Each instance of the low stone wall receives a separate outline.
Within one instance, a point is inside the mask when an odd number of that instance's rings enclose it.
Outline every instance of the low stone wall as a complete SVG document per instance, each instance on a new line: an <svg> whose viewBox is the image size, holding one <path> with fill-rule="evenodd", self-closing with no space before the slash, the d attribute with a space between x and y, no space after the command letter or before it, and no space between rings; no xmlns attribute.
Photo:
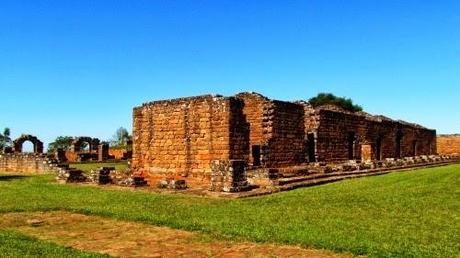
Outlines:
<svg viewBox="0 0 460 258"><path fill-rule="evenodd" d="M437 148L438 154L443 155L456 154L460 154L460 134L454 134L452 135L438 135L437 138Z"/></svg>
<svg viewBox="0 0 460 258"><path fill-rule="evenodd" d="M10 153L6 154L0 154L0 172L10 172L33 173L44 173L54 171L55 169L51 160L47 158L46 154L22 153Z"/></svg>
<svg viewBox="0 0 460 258"><path fill-rule="evenodd" d="M246 176L245 165L246 165L244 160L213 160L211 163L212 174L211 175L211 182L210 191L223 192L238 192L250 189Z"/></svg>
<svg viewBox="0 0 460 258"><path fill-rule="evenodd" d="M117 160L130 159L132 156L132 151L129 151L125 149L109 149L109 154L108 152L109 157Z"/></svg>

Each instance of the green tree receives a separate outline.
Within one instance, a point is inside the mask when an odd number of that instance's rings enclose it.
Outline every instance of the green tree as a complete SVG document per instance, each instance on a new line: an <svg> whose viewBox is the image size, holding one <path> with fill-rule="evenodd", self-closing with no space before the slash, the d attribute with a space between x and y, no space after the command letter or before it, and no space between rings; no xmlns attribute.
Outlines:
<svg viewBox="0 0 460 258"><path fill-rule="evenodd" d="M63 149L64 151L68 151L70 148L74 139L73 137L69 136L59 136L52 142L48 145L48 153L50 153L54 152L59 148Z"/></svg>
<svg viewBox="0 0 460 258"><path fill-rule="evenodd" d="M342 97L338 97L333 94L329 93L319 93L318 95L310 99L309 102L314 108L325 105L334 105L351 112L356 112L361 111L364 109L362 107L358 105L353 103L353 101L349 98Z"/></svg>
<svg viewBox="0 0 460 258"><path fill-rule="evenodd" d="M120 148L126 148L128 144L128 141L131 141L132 137L129 133L124 127L121 127L117 129L111 141L110 140L110 145L111 147Z"/></svg>
<svg viewBox="0 0 460 258"><path fill-rule="evenodd" d="M9 128L8 127L4 129L3 133L0 133L0 150L2 150L6 147L7 147L11 146L12 142L11 138L10 137L10 133L11 133Z"/></svg>

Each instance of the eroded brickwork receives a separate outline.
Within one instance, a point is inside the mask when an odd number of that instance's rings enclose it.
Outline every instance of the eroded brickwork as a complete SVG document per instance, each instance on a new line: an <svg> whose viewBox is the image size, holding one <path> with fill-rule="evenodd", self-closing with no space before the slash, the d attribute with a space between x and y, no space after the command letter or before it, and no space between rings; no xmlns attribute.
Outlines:
<svg viewBox="0 0 460 258"><path fill-rule="evenodd" d="M52 166L50 160L44 154L28 153L11 153L7 154L0 154L0 172L10 172L33 173L44 173L54 171L55 168Z"/></svg>
<svg viewBox="0 0 460 258"><path fill-rule="evenodd" d="M152 175L171 175L189 177L203 177L209 179L211 171L211 160L246 159L248 154L247 145L248 133L247 124L242 113L243 104L240 100L218 96L207 95L204 96L163 101L158 101L145 104L141 107L135 108L133 116L134 121L133 138L133 170Z"/></svg>
<svg viewBox="0 0 460 258"><path fill-rule="evenodd" d="M437 149L438 153L442 155L451 154L460 154L460 134L454 134L452 135L439 135L437 138Z"/></svg>
<svg viewBox="0 0 460 258"><path fill-rule="evenodd" d="M363 112L352 113L344 111L334 106L325 106L315 109L305 101L291 102L271 100L257 93L241 93L233 97L214 96L210 95L161 101L150 102L134 109L133 116L133 168L135 172L153 177L157 176L197 178L210 182L213 161L225 162L229 160L239 160L245 163L249 174L264 179L271 178L270 171L289 169L320 161L327 162L341 162L351 160L361 160L366 161L436 154L436 132L415 124L394 120L381 116L373 116Z"/></svg>
<svg viewBox="0 0 460 258"><path fill-rule="evenodd" d="M362 145L371 145L371 159L380 160L387 158L398 158L422 155L431 155L436 153L436 131L427 129L420 126L400 121L396 121L383 117L375 116L371 116L364 114L354 114L329 110L319 110L320 124L317 130L317 155L320 161L334 162L355 159L359 160L362 159Z"/></svg>
<svg viewBox="0 0 460 258"><path fill-rule="evenodd" d="M279 167L300 164L305 161L304 130L304 107L294 103L281 101L271 100L259 94L246 92L235 95L236 97L244 101L244 107L243 112L249 124L249 137L250 153L248 163L255 166Z"/></svg>
<svg viewBox="0 0 460 258"><path fill-rule="evenodd" d="M304 117L304 110L302 106L294 103L279 101L273 101L267 111L266 119L271 125L267 127L268 131L268 156L266 166L271 167L283 167L297 165L301 164L305 162L305 149L304 140L305 136Z"/></svg>

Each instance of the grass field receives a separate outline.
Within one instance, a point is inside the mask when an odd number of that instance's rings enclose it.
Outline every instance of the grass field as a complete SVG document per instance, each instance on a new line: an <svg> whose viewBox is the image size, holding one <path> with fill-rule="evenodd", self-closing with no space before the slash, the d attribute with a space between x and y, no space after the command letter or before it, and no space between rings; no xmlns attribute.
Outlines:
<svg viewBox="0 0 460 258"><path fill-rule="evenodd" d="M70 167L76 168L81 170L86 173L88 173L92 170L95 170L101 167L115 167L115 169L121 171L125 170L128 166L127 162L122 161L124 162L106 162L102 163L96 162L82 163L78 163L70 164Z"/></svg>
<svg viewBox="0 0 460 258"><path fill-rule="evenodd" d="M51 243L37 240L16 232L12 231L0 231L0 257L63 257L61 258L70 257L83 257L87 258L94 257L108 257L101 255L87 252L83 252L69 248L64 247Z"/></svg>
<svg viewBox="0 0 460 258"><path fill-rule="evenodd" d="M220 239L244 240L259 242L271 242L325 249L375 257L459 257L460 250L460 164L443 167L433 168L344 181L336 183L286 192L263 197L238 200L228 200L178 195L125 191L70 185L59 185L54 183L51 176L16 177L0 176L0 212L65 210L85 214L89 214L201 232Z"/></svg>

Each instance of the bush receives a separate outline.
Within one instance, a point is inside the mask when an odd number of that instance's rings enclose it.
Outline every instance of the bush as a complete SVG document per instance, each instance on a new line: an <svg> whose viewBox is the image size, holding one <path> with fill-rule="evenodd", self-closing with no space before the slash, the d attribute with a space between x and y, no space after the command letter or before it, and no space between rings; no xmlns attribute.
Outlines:
<svg viewBox="0 0 460 258"><path fill-rule="evenodd" d="M363 109L361 106L354 104L352 100L349 98L342 97L338 97L333 94L329 93L319 93L318 95L310 99L309 102L314 108L325 105L334 105L343 109L347 111L354 112L362 111Z"/></svg>

